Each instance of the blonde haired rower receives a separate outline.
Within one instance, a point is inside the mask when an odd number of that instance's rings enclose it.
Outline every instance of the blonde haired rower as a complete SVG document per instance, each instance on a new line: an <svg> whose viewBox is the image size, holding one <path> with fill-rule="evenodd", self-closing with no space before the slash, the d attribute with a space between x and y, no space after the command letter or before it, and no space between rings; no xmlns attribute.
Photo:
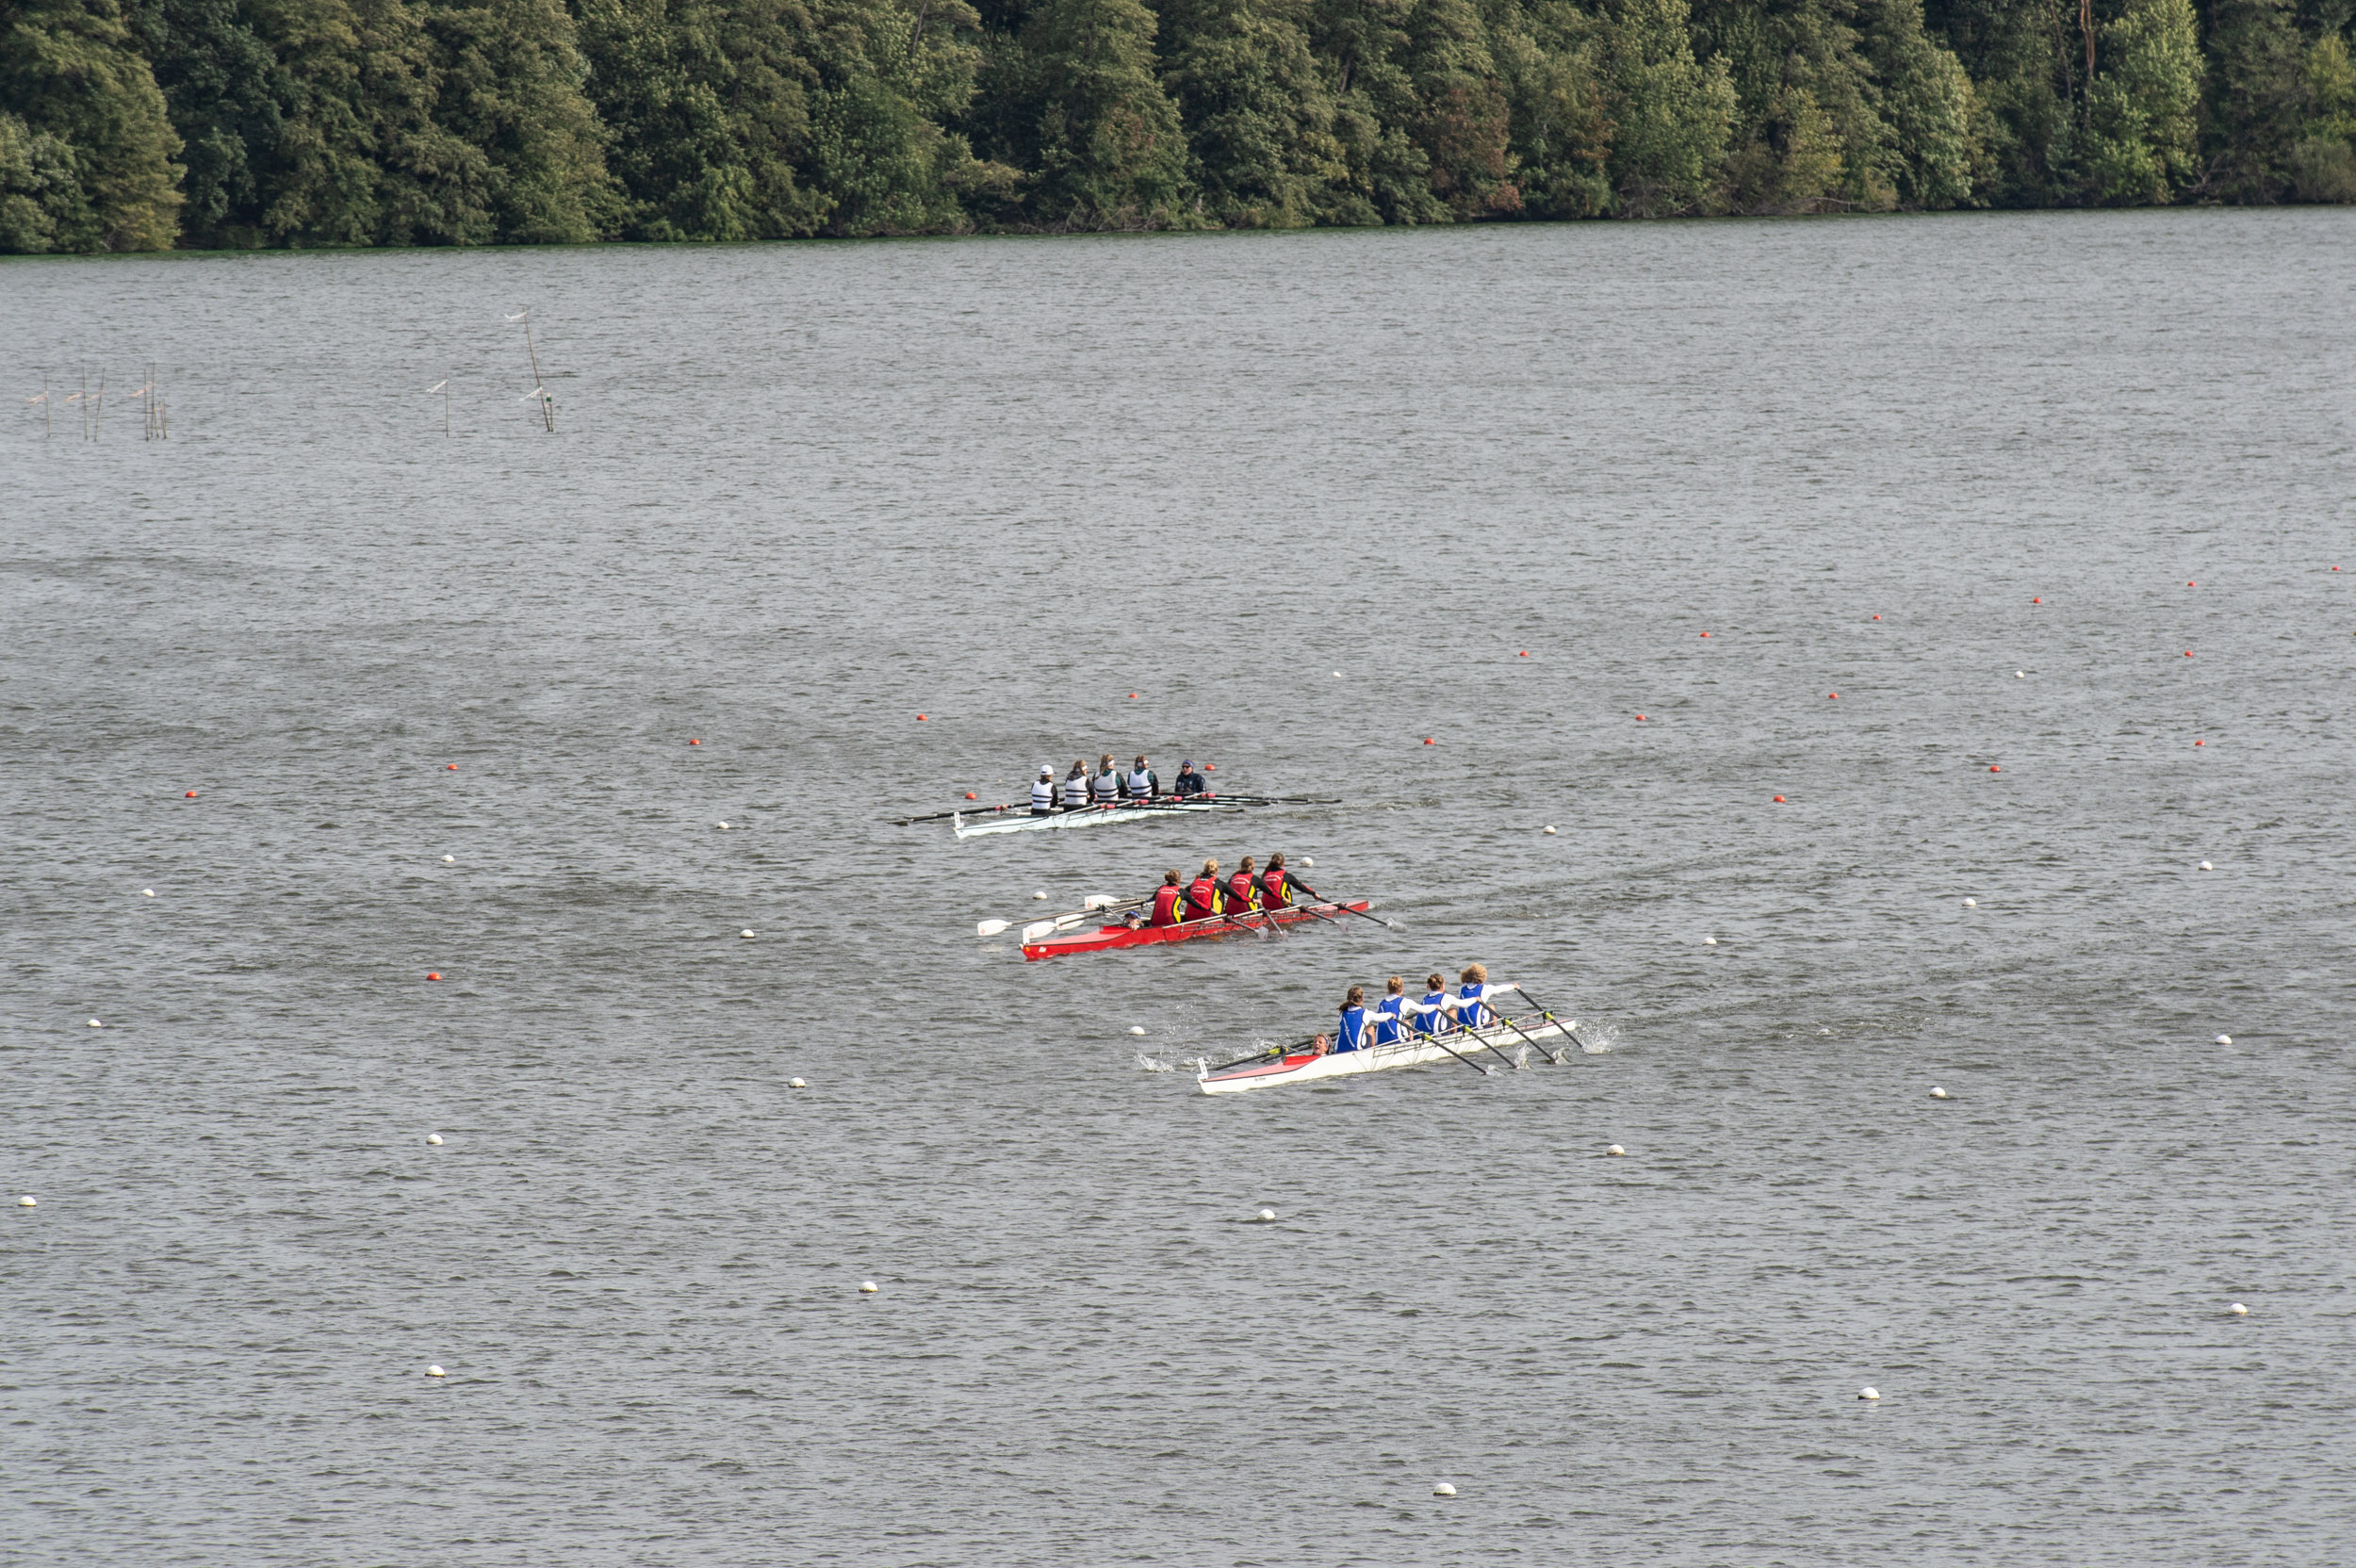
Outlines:
<svg viewBox="0 0 2356 1568"><path fill-rule="evenodd" d="M1490 986L1484 966L1475 962L1461 971L1459 991L1451 1007L1461 1027L1471 1030L1497 1021L1498 1016L1494 1008L1487 1005L1487 1000L1492 994L1518 989L1516 985L1506 983Z"/></svg>

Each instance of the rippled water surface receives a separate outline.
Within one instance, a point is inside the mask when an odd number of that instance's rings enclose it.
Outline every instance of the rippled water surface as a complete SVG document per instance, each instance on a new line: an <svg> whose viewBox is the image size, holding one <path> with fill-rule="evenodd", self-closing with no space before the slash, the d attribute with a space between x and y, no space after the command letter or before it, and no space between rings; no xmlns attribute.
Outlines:
<svg viewBox="0 0 2356 1568"><path fill-rule="evenodd" d="M2356 1556L2350 674L2356 656L2356 214L2309 210L747 248L21 261L0 266L0 1182L40 1202L0 1213L0 1563L2343 1563ZM1348 984L1481 960L1591 1022L1595 1054L1492 1077L1438 1068L1209 1100L1172 1064L1314 1029ZM1143 888L1166 866L1282 848L1398 923L1031 964L973 926ZM1142 749L1240 789L1347 797L1349 807L970 841L890 816L1013 798L1039 762ZM519 321L528 305L559 431L541 430ZM93 444L68 402L85 365L109 387ZM168 399L170 439L139 439L148 363Z"/></svg>

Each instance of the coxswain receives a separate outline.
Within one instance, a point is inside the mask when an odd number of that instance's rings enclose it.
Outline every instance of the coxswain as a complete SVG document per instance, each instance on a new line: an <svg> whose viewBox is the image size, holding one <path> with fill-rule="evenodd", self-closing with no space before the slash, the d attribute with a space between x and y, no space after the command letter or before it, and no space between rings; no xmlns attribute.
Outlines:
<svg viewBox="0 0 2356 1568"><path fill-rule="evenodd" d="M1487 1004L1487 999L1496 992L1517 988L1510 984L1493 987L1488 984L1486 967L1475 962L1461 972L1459 991L1453 1009L1462 1027L1472 1030L1496 1021L1499 1016L1495 1008Z"/></svg>
<svg viewBox="0 0 2356 1568"><path fill-rule="evenodd" d="M1168 926L1179 924L1185 917L1183 906L1185 891L1181 885L1181 873L1175 868L1166 871L1163 886L1154 892L1150 923L1155 926Z"/></svg>
<svg viewBox="0 0 2356 1568"><path fill-rule="evenodd" d="M1219 876L1219 863L1215 858L1205 860L1202 871L1186 891L1186 920L1205 920L1219 917L1223 903Z"/></svg>
<svg viewBox="0 0 2356 1568"><path fill-rule="evenodd" d="M1062 806L1067 811L1084 808L1089 802L1088 773L1085 760L1076 760L1064 778L1061 789Z"/></svg>
<svg viewBox="0 0 2356 1568"><path fill-rule="evenodd" d="M1135 759L1135 766L1126 777L1125 790L1127 798L1134 800L1151 800L1160 792L1159 776L1151 769L1147 756L1139 755Z"/></svg>
<svg viewBox="0 0 2356 1568"><path fill-rule="evenodd" d="M1090 780L1090 792L1095 805L1105 806L1116 804L1121 797L1121 779L1115 768L1113 755L1104 753L1101 759L1098 771Z"/></svg>
<svg viewBox="0 0 2356 1568"><path fill-rule="evenodd" d="M1376 1009L1377 1021L1374 1043L1380 1045L1394 1044L1402 1038L1406 1024L1402 1015L1407 1002L1403 994L1403 978L1393 974L1386 981L1384 997Z"/></svg>
<svg viewBox="0 0 2356 1568"><path fill-rule="evenodd" d="M1175 782L1174 792L1181 797L1199 796L1209 793L1209 786L1203 775L1196 771L1195 763L1190 760L1184 760L1181 764L1181 771Z"/></svg>
<svg viewBox="0 0 2356 1568"><path fill-rule="evenodd" d="M1031 787L1031 816L1044 816L1054 813L1055 798L1055 774L1051 765L1041 764L1038 778Z"/></svg>
<svg viewBox="0 0 2356 1568"><path fill-rule="evenodd" d="M1254 873L1255 860L1252 856L1245 856L1236 872L1228 877L1226 883L1226 906L1230 913L1256 913L1261 907L1258 884Z"/></svg>
<svg viewBox="0 0 2356 1568"><path fill-rule="evenodd" d="M1416 1027L1418 1033L1426 1036L1448 1032L1452 1026L1448 1018L1450 1002L1443 976L1435 972L1427 977L1427 990L1414 1008L1418 1015Z"/></svg>
<svg viewBox="0 0 2356 1568"><path fill-rule="evenodd" d="M1281 851L1271 855L1267 870L1261 875L1261 908L1271 909L1289 907L1293 903L1289 874L1285 870L1285 857Z"/></svg>
<svg viewBox="0 0 2356 1568"><path fill-rule="evenodd" d="M1352 985L1339 1007L1339 1018L1332 1049L1333 1054L1360 1050L1366 1044L1366 1033L1368 1021L1363 987Z"/></svg>

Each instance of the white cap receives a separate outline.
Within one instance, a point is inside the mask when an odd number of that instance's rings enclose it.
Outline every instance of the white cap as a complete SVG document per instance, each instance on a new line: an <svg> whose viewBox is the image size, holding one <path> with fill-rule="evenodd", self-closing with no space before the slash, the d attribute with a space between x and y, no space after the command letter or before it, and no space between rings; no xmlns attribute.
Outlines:
<svg viewBox="0 0 2356 1568"><path fill-rule="evenodd" d="M1048 776L1052 776L1054 772L1053 764L1041 764L1038 770L1041 775Z"/></svg>

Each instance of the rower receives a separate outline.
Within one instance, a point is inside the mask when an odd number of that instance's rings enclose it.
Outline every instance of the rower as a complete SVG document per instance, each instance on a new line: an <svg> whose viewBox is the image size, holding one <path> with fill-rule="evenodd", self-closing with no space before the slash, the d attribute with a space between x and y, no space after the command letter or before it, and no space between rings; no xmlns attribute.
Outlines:
<svg viewBox="0 0 2356 1568"><path fill-rule="evenodd" d="M1150 768L1148 757L1141 754L1135 759L1135 766L1126 777L1125 786L1127 797L1134 800L1150 800L1160 792L1158 776Z"/></svg>
<svg viewBox="0 0 2356 1568"><path fill-rule="evenodd" d="M1402 1015L1406 1005L1402 976L1393 975L1386 980L1384 999L1376 1006L1377 1021L1374 1044L1386 1045L1398 1042L1402 1037L1406 1026Z"/></svg>
<svg viewBox="0 0 2356 1568"><path fill-rule="evenodd" d="M1170 926L1179 924L1184 918L1183 905L1185 890L1181 886L1181 873L1173 867L1166 872L1163 886L1154 892L1150 924L1156 926Z"/></svg>
<svg viewBox="0 0 2356 1568"><path fill-rule="evenodd" d="M1285 870L1285 857L1282 851L1271 855L1268 867L1260 877L1262 892L1259 906L1266 910L1289 907L1293 903L1289 874Z"/></svg>
<svg viewBox="0 0 2356 1568"><path fill-rule="evenodd" d="M1352 985L1340 1006L1333 1052L1336 1054L1360 1050L1366 1044L1366 1033L1368 1021L1363 987Z"/></svg>
<svg viewBox="0 0 2356 1568"><path fill-rule="evenodd" d="M1182 797L1199 796L1209 793L1209 786L1203 775L1196 771L1194 762L1190 760L1184 760L1181 764L1181 771L1175 782L1175 793Z"/></svg>
<svg viewBox="0 0 2356 1568"><path fill-rule="evenodd" d="M1227 906L1230 912L1257 912L1261 907L1258 886L1254 874L1254 858L1246 855L1235 873L1226 880Z"/></svg>
<svg viewBox="0 0 2356 1568"><path fill-rule="evenodd" d="M1419 1017L1416 1025L1418 1033L1428 1036L1450 1031L1453 1026L1448 1017L1450 1003L1444 978L1439 972L1432 972L1427 978L1427 990L1414 1008Z"/></svg>
<svg viewBox="0 0 2356 1568"><path fill-rule="evenodd" d="M1104 754L1101 759L1098 771L1090 781L1090 794L1095 804L1102 806L1116 804L1121 795L1121 780L1116 770L1112 754Z"/></svg>
<svg viewBox="0 0 2356 1568"><path fill-rule="evenodd" d="M1034 817L1051 815L1055 808L1055 775L1051 765L1041 764L1037 780L1032 784L1030 813Z"/></svg>
<svg viewBox="0 0 2356 1568"><path fill-rule="evenodd" d="M1215 858L1205 860L1202 871L1186 891L1186 920L1204 920L1217 917L1220 912L1222 901L1219 877L1219 863Z"/></svg>
<svg viewBox="0 0 2356 1568"><path fill-rule="evenodd" d="M1474 962L1461 972L1459 993L1454 1005L1459 1023L1464 1028L1475 1029L1497 1021L1499 1016L1494 1007L1486 1004L1492 992L1516 989L1511 985L1489 986L1485 966Z"/></svg>
<svg viewBox="0 0 2356 1568"><path fill-rule="evenodd" d="M1088 774L1085 760L1076 760L1064 778L1061 789L1062 806L1067 811L1084 808L1089 803L1089 790Z"/></svg>

